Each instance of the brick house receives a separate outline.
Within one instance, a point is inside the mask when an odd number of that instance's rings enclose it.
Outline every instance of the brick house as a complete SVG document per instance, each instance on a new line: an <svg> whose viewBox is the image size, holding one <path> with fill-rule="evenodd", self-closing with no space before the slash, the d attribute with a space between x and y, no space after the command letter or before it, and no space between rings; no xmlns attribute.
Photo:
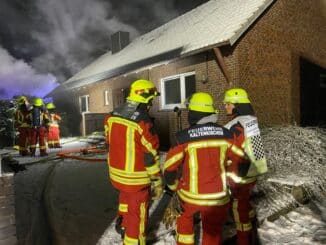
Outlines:
<svg viewBox="0 0 326 245"><path fill-rule="evenodd" d="M116 49L100 57L64 83L60 88L52 93L55 101L60 101L60 90L68 91L73 104L79 106L82 116L80 122L82 134L101 129L104 115L122 102L127 93L127 89L131 82L139 78L149 79L156 84L161 93L160 98L155 100L151 112L155 119L163 146L168 146L173 140L173 136L177 129L177 117L173 109L177 106L182 109L185 98L194 91L205 91L211 93L215 98L221 124L226 121L222 101L224 90L233 87L242 87L247 90L261 124L266 126L296 124L304 126L326 124L326 107L321 105L326 104L326 44L325 40L326 34L325 24L326 14L324 1L320 0L309 1L300 0L212 0L144 35L137 38L130 43L120 42L127 34L121 33L111 40L120 44ZM184 110L181 115L182 127L187 125L187 116Z"/></svg>

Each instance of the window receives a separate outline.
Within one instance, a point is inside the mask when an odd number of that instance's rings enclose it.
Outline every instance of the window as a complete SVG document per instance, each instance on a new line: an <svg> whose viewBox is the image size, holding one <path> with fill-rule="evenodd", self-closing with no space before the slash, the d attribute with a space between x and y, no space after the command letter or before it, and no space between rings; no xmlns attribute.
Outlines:
<svg viewBox="0 0 326 245"><path fill-rule="evenodd" d="M104 105L109 105L110 103L110 99L109 101L110 95L110 91L109 90L105 90L104 93Z"/></svg>
<svg viewBox="0 0 326 245"><path fill-rule="evenodd" d="M112 96L113 108L115 108L123 104L128 96L129 94L129 88L120 88L112 90Z"/></svg>
<svg viewBox="0 0 326 245"><path fill-rule="evenodd" d="M89 95L85 95L80 97L79 96L80 107L80 111L83 112L89 112Z"/></svg>
<svg viewBox="0 0 326 245"><path fill-rule="evenodd" d="M162 109L174 109L176 106L180 108L186 108L184 103L187 98L196 91L196 84L195 75L194 71L189 73L186 73L173 76L164 78L161 81L161 101Z"/></svg>

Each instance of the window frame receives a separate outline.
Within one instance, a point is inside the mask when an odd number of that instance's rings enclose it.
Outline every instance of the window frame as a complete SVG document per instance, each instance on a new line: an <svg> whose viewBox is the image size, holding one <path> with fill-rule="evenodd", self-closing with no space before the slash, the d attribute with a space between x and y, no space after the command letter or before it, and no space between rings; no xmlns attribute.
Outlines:
<svg viewBox="0 0 326 245"><path fill-rule="evenodd" d="M82 95L84 96L79 96L79 108L81 113L86 113L90 112L89 109L89 97L91 96L87 95ZM84 111L82 111L82 98L86 98L86 110Z"/></svg>
<svg viewBox="0 0 326 245"><path fill-rule="evenodd" d="M186 107L185 103L186 97L186 88L185 79L186 77L194 75L195 77L195 84L196 82L196 75L195 71L191 71L193 72L188 72L170 76L162 78L160 82L161 92L160 100L161 104L161 109L164 110L172 110L176 107L178 107L181 109L185 109ZM177 79L179 78L180 86L180 97L181 101L180 103L170 104L167 105L165 101L165 82L170 80Z"/></svg>
<svg viewBox="0 0 326 245"><path fill-rule="evenodd" d="M110 90L105 90L104 93L104 105L106 106L110 105L110 101L109 98L110 94Z"/></svg>

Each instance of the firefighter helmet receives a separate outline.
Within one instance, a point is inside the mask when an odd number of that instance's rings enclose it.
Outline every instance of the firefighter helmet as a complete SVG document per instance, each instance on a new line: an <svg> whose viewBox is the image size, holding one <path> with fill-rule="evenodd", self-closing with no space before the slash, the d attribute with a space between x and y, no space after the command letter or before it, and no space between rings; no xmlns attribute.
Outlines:
<svg viewBox="0 0 326 245"><path fill-rule="evenodd" d="M33 105L37 107L39 107L43 106L43 100L40 98L35 98L33 102Z"/></svg>
<svg viewBox="0 0 326 245"><path fill-rule="evenodd" d="M188 102L188 109L192 111L196 111L210 113L217 113L217 111L214 107L213 102L214 104L213 99L211 95L207 93L202 92L199 92L192 94Z"/></svg>
<svg viewBox="0 0 326 245"><path fill-rule="evenodd" d="M226 103L230 103L235 104L239 103L240 104L246 104L250 103L250 99L249 101L247 92L244 89L240 88L233 88L235 89L230 89L225 92L224 98L223 102Z"/></svg>
<svg viewBox="0 0 326 245"><path fill-rule="evenodd" d="M131 84L129 96L128 95L127 100L146 104L150 102L150 100L159 95L159 94L154 84L150 81L141 79L142 80L137 80L135 81Z"/></svg>
<svg viewBox="0 0 326 245"><path fill-rule="evenodd" d="M51 110L51 109L55 109L57 107L53 104L55 103L49 103L46 105L46 109Z"/></svg>
<svg viewBox="0 0 326 245"><path fill-rule="evenodd" d="M19 96L17 99L18 106L19 105L21 105L27 102L27 97L23 96Z"/></svg>

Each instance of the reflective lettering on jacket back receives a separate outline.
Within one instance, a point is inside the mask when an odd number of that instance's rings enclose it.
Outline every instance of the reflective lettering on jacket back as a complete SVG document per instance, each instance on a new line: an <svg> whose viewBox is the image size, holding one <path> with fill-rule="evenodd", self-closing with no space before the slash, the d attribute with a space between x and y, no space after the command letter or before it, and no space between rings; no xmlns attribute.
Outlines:
<svg viewBox="0 0 326 245"><path fill-rule="evenodd" d="M235 123L240 123L244 130L244 137L245 139L243 145L244 150L251 162L250 168L249 168L247 176L252 177L263 174L267 172L267 163L261 137L257 118L253 116L250 115L246 116L239 116L234 119L224 126L230 129Z"/></svg>

